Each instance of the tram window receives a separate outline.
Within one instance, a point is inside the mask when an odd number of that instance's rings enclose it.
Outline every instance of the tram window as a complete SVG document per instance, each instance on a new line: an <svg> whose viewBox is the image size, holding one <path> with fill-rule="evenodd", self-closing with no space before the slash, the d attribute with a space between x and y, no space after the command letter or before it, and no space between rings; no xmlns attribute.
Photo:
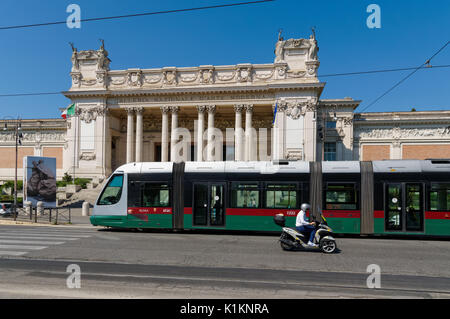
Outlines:
<svg viewBox="0 0 450 319"><path fill-rule="evenodd" d="M430 198L430 210L435 211L450 211L450 183L432 183L431 185Z"/></svg>
<svg viewBox="0 0 450 319"><path fill-rule="evenodd" d="M102 195L101 195L97 205L111 205L116 204L120 200L122 192L123 182L123 175L116 175L112 177L103 191Z"/></svg>
<svg viewBox="0 0 450 319"><path fill-rule="evenodd" d="M170 202L169 199L169 187L167 184L145 183L141 187L142 197L141 195L142 203L142 207L168 207Z"/></svg>
<svg viewBox="0 0 450 319"><path fill-rule="evenodd" d="M231 193L231 208L259 208L259 194L258 183L248 183L232 182Z"/></svg>
<svg viewBox="0 0 450 319"><path fill-rule="evenodd" d="M266 208L281 208L288 209L297 207L297 195L296 184L268 184L266 190Z"/></svg>
<svg viewBox="0 0 450 319"><path fill-rule="evenodd" d="M357 209L357 196L355 186L355 184L333 184L331 183L327 185L326 194L326 209L350 209L352 210Z"/></svg>

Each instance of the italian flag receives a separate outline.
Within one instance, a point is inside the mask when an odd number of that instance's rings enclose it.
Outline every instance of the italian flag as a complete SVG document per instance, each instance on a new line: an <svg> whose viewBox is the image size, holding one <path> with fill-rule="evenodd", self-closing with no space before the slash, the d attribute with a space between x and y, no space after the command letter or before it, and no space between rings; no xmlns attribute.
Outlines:
<svg viewBox="0 0 450 319"><path fill-rule="evenodd" d="M62 114L61 113L62 118L66 119L68 115L69 117L74 115L75 113L75 104L72 104L64 110Z"/></svg>

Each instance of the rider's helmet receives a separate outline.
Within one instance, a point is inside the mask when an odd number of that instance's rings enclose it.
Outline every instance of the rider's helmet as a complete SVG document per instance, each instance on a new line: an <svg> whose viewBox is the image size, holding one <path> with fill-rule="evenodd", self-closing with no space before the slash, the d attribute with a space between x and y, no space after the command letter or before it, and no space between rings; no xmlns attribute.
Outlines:
<svg viewBox="0 0 450 319"><path fill-rule="evenodd" d="M301 210L305 212L311 208L309 204L305 203L304 202L301 206Z"/></svg>

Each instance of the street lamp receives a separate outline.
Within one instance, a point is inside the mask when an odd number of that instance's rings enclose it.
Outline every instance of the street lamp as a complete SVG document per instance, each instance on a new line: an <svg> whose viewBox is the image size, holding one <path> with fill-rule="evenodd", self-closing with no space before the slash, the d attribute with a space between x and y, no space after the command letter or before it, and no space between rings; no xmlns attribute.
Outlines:
<svg viewBox="0 0 450 319"><path fill-rule="evenodd" d="M21 120L22 119L18 118L16 120L12 120L11 122L13 126L14 133L15 139L15 170L14 191L14 203L13 207L14 221L16 221L17 213L17 172L18 150L18 145L22 145L22 141L23 135L21 131L22 130L21 125ZM4 126L3 131L7 131L8 127L7 122L5 122Z"/></svg>

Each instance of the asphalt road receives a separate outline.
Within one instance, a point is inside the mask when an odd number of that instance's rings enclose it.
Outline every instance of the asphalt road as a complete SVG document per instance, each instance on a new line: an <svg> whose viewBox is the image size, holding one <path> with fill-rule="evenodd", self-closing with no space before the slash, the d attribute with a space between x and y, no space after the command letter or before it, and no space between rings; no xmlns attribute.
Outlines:
<svg viewBox="0 0 450 319"><path fill-rule="evenodd" d="M330 255L306 251L288 252L281 250L276 236L221 234L140 232L107 231L89 227L72 227L4 226L0 227L0 298L237 298L439 298L450 298L450 242L444 241L338 238L339 253ZM381 272L381 289L367 289L367 267L371 264L379 265ZM75 263L81 270L80 280L81 288L68 289L66 282L70 274L66 267Z"/></svg>

